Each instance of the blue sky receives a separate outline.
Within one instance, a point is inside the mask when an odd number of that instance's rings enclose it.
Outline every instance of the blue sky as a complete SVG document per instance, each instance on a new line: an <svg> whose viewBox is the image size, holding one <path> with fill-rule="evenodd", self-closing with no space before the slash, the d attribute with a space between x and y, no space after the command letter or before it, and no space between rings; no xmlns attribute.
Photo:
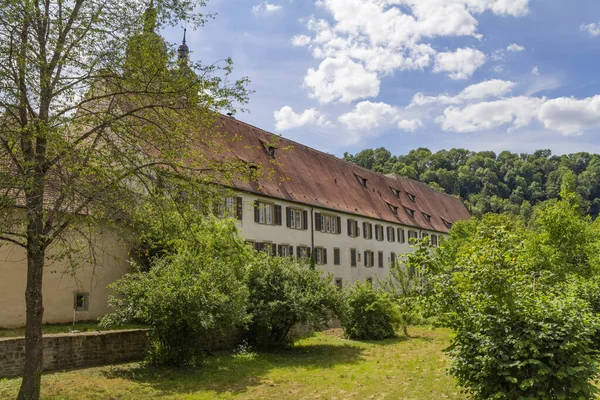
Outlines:
<svg viewBox="0 0 600 400"><path fill-rule="evenodd" d="M345 151L354 153L368 147L384 146L397 155L418 147L428 147L433 150L456 147L478 150L528 152L547 147L557 154L579 151L600 152L600 1L593 0L209 0L207 10L219 14L203 28L187 33L193 59L208 63L230 56L234 59L235 76L249 76L253 91L247 113L237 114L239 119L321 150L341 156ZM163 33L170 42L180 42L181 29L168 29Z"/></svg>

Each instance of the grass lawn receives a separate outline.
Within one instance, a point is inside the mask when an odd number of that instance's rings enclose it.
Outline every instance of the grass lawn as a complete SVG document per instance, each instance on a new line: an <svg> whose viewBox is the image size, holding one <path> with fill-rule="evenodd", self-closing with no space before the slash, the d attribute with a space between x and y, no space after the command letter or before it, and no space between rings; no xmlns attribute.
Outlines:
<svg viewBox="0 0 600 400"><path fill-rule="evenodd" d="M112 330L146 328L146 326L132 324L123 326L100 329L98 322L91 321L87 322L83 322L75 324L75 330L82 332L94 332ZM44 334L50 334L67 333L71 332L72 324L68 323L69 324L60 324L44 325L42 329ZM0 327L0 338L17 337L24 336L24 328L6 329Z"/></svg>
<svg viewBox="0 0 600 400"><path fill-rule="evenodd" d="M42 383L42 398L47 399L277 399L454 399L461 397L453 379L445 374L447 360L442 351L449 343L449 331L412 327L410 340L404 337L380 342L359 342L342 339L340 330L331 330L299 341L293 349L275 353L245 353L217 355L209 358L203 367L189 370L145 368L136 363L88 369L44 375ZM15 398L21 379L0 379L0 399Z"/></svg>

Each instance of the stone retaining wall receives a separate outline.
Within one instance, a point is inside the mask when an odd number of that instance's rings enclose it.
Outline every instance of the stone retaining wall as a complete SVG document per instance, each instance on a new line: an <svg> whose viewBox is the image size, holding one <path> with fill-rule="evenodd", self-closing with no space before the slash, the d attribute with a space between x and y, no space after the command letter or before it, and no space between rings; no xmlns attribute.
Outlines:
<svg viewBox="0 0 600 400"><path fill-rule="evenodd" d="M51 371L105 365L141 360L145 357L148 344L147 330L122 330L116 331L45 335L44 336L43 371ZM0 377L18 376L22 374L25 352L25 339L21 337L0 339Z"/></svg>

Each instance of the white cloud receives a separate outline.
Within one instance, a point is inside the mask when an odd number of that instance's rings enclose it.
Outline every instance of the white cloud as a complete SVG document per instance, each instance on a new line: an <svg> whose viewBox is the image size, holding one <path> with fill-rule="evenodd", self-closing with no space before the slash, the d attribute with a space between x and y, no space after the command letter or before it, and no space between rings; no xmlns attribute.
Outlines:
<svg viewBox="0 0 600 400"><path fill-rule="evenodd" d="M345 56L344 58L328 58L322 61L317 70L310 68L305 77L304 84L311 90L310 97L318 99L322 103L329 103L338 100L344 103L348 103L358 99L370 97L376 97L379 93L379 86L380 82L376 73L367 71L362 64L355 62Z"/></svg>
<svg viewBox="0 0 600 400"><path fill-rule="evenodd" d="M509 130L522 128L536 121L540 123L546 128L560 133L566 136L580 135L589 130L600 128L600 95L592 97L583 99L563 98L550 99L524 96L510 98L494 101L471 104L461 108L453 106L447 108L436 120L441 126L443 130L463 133L492 130L508 125Z"/></svg>
<svg viewBox="0 0 600 400"><path fill-rule="evenodd" d="M400 110L383 102L375 103L367 101L364 101L357 104L354 110L348 113L341 115L338 119L340 122L350 129L363 131L372 130L378 128L383 124L389 124L395 122L400 117Z"/></svg>
<svg viewBox="0 0 600 400"><path fill-rule="evenodd" d="M422 121L419 119L412 119L410 120L402 120L398 122L398 128L407 132L413 132L418 129L422 127L423 125Z"/></svg>
<svg viewBox="0 0 600 400"><path fill-rule="evenodd" d="M582 32L587 32L589 35L593 37L600 36L600 22L597 23L583 24L579 27Z"/></svg>
<svg viewBox="0 0 600 400"><path fill-rule="evenodd" d="M455 107L450 107L445 110L443 115L436 120L441 126L444 131L450 131L462 133L490 130L506 125L516 129L527 125L536 117L540 106L544 101L544 99L526 97L522 96L488 102L483 102L469 105L463 108Z"/></svg>
<svg viewBox="0 0 600 400"><path fill-rule="evenodd" d="M270 14L280 10L283 7L280 5L273 4L266 1L264 1L252 7L252 11L254 15L258 16L261 15Z"/></svg>
<svg viewBox="0 0 600 400"><path fill-rule="evenodd" d="M422 106L433 104L456 105L472 101L504 96L512 91L518 85L513 82L494 79L468 86L455 96L444 95L434 96L426 96L421 93L417 93L414 97L409 107Z"/></svg>
<svg viewBox="0 0 600 400"><path fill-rule="evenodd" d="M449 77L454 80L469 79L475 71L485 63L486 59L485 54L478 50L470 48L462 48L452 52L437 53L433 72L438 73L443 72L448 73Z"/></svg>
<svg viewBox="0 0 600 400"><path fill-rule="evenodd" d="M292 38L292 44L295 46L300 46L298 47L306 46L311 43L311 39L309 36L305 35L297 35Z"/></svg>
<svg viewBox="0 0 600 400"><path fill-rule="evenodd" d="M356 99L369 97L377 91L382 77L398 71L427 69L436 59L434 70L438 72L446 72L454 79L466 79L485 62L485 54L473 49L461 49L443 54L437 58L432 42L435 38L465 36L481 38L477 30L478 16L488 11L497 15L519 17L528 13L528 0L315 0L315 4L330 16L329 20L310 17L305 24L311 33L309 39L303 35L292 38L293 45L308 47L315 59L322 60L349 60L363 68L353 68L356 79L378 85L376 89L370 86L367 91L358 91ZM326 98L347 99L346 93L338 92L339 85L329 87ZM330 63L329 68L345 68L347 63L339 63L335 65ZM315 67L309 70L309 74L314 74ZM335 75L331 70L328 75ZM309 85L314 95L315 90Z"/></svg>
<svg viewBox="0 0 600 400"><path fill-rule="evenodd" d="M331 122L327 120L325 116L315 109L308 109L300 114L294 112L293 108L289 106L284 106L278 111L274 111L274 118L276 122L276 131L284 131L311 125L322 127L331 127Z"/></svg>
<svg viewBox="0 0 600 400"><path fill-rule="evenodd" d="M516 43L512 43L514 44L510 44L507 48L507 51L512 52L521 52L525 50L525 47L517 44Z"/></svg>
<svg viewBox="0 0 600 400"><path fill-rule="evenodd" d="M547 128L560 132L565 135L580 135L587 129L600 126L600 95L582 100L571 98L559 98L547 101L540 108L538 115L540 122Z"/></svg>
<svg viewBox="0 0 600 400"><path fill-rule="evenodd" d="M538 66L534 66L531 71L531 75L532 74L536 76L539 76L540 74L540 72Z"/></svg>

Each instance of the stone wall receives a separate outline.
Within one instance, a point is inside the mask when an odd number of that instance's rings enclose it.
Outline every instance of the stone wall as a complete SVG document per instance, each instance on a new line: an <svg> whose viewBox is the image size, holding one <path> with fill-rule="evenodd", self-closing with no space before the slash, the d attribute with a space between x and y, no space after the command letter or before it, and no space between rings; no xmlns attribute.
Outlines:
<svg viewBox="0 0 600 400"><path fill-rule="evenodd" d="M144 358L149 341L145 330L124 330L116 331L46 335L44 337L44 348L43 371L51 371L112 364L140 360ZM22 374L25 351L25 338L0 338L0 377L18 376Z"/></svg>

